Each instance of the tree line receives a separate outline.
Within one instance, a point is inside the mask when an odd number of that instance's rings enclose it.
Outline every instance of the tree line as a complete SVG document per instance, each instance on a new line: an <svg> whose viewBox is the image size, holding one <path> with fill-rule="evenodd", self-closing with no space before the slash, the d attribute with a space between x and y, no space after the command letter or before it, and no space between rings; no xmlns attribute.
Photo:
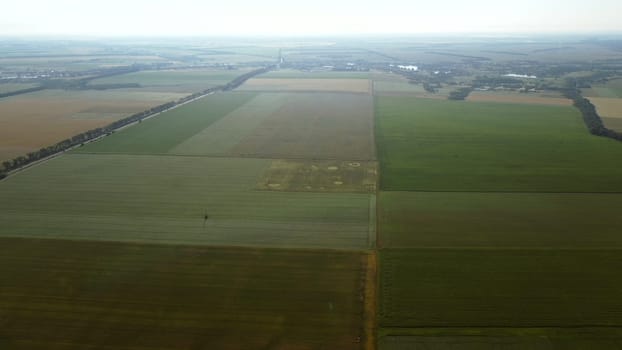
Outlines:
<svg viewBox="0 0 622 350"><path fill-rule="evenodd" d="M598 114L594 105L587 99L582 96L579 90L570 88L563 91L564 96L572 100L574 105L581 113L585 124L591 134L611 138L622 142L622 133L609 129L603 124L602 120Z"/></svg>
<svg viewBox="0 0 622 350"><path fill-rule="evenodd" d="M168 102L113 122L107 126L86 131L52 145L3 162L3 168L0 172L0 179L4 178L8 172L22 167L34 162L83 144L87 142L113 133L120 128L133 123L142 121L146 117L159 113L183 103L190 101L194 99L217 91L227 91L232 90L238 87L253 76L265 73L274 68L270 66L249 72L237 77L227 84L207 89L182 98L176 101Z"/></svg>
<svg viewBox="0 0 622 350"><path fill-rule="evenodd" d="M472 88L468 87L464 87L450 92L448 98L450 100L465 100L472 91Z"/></svg>
<svg viewBox="0 0 622 350"><path fill-rule="evenodd" d="M34 87L23 89L12 91L0 94L0 98L8 97L16 95L34 92L46 89L46 87L44 86L36 86L38 87Z"/></svg>

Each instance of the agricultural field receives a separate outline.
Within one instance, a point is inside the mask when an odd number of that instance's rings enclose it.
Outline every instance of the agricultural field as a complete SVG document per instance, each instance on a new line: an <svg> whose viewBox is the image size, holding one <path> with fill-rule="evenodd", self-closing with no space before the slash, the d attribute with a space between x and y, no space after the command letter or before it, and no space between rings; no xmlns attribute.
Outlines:
<svg viewBox="0 0 622 350"><path fill-rule="evenodd" d="M611 118L609 117L601 117L602 120L605 126L610 129L620 132L622 132L622 117Z"/></svg>
<svg viewBox="0 0 622 350"><path fill-rule="evenodd" d="M5 282L0 287L0 346L4 349L51 348L60 350L93 348L136 349L190 349L361 349L363 305L360 299L367 259L364 253L328 251L227 248L174 245L144 245L110 242L0 238L0 274Z"/></svg>
<svg viewBox="0 0 622 350"><path fill-rule="evenodd" d="M133 127L122 130L100 141L89 144L77 151L88 153L154 154L163 154L168 152L178 145L222 118L254 97L253 93L240 93L222 94L218 93L211 95L161 114L157 117L148 119Z"/></svg>
<svg viewBox="0 0 622 350"><path fill-rule="evenodd" d="M609 249L462 249L401 249L383 250L380 254L380 269L381 273L379 322L385 327L441 327L579 327L583 326L620 327L622 318L622 301L619 296L622 285L617 273L622 267L622 257L618 248Z"/></svg>
<svg viewBox="0 0 622 350"><path fill-rule="evenodd" d="M57 349L83 349L94 345L128 349L212 348L217 349L374 349L376 297L376 254L370 252L376 242L376 176L372 95L368 93L282 93L238 91L214 94L165 112L28 169L13 174L0 182L0 219L4 225L0 233L0 274L13 282L0 288L0 346L22 347L52 346ZM81 110L82 119L97 118Z"/></svg>
<svg viewBox="0 0 622 350"><path fill-rule="evenodd" d="M235 92L224 94L216 94L168 112L160 117L147 120L136 127L121 131L99 142L87 145L79 152L92 153L168 154L177 155L197 155L271 158L336 159L352 161L374 159L372 96L357 94L305 93L265 93Z"/></svg>
<svg viewBox="0 0 622 350"><path fill-rule="evenodd" d="M552 106L464 102L380 96L376 98L377 132L382 190L430 191L579 192L622 192L622 170L616 164L622 156L622 150L614 140L593 136L588 133L578 111L569 106Z"/></svg>
<svg viewBox="0 0 622 350"><path fill-rule="evenodd" d="M0 236L77 239L86 240L231 246L252 246L294 248L366 249L373 243L374 229L369 225L371 208L375 208L372 195L364 193L319 193L268 191L255 190L258 183L271 164L271 160L167 156L71 154L55 159L2 182L0 189L0 219L4 224Z"/></svg>
<svg viewBox="0 0 622 350"><path fill-rule="evenodd" d="M580 327L580 328L442 328L407 330L394 329L386 331L389 335L381 336L379 348L385 350L426 349L437 350L517 350L528 349L539 350L562 349L574 350L593 349L619 349L622 332L617 328Z"/></svg>
<svg viewBox="0 0 622 350"><path fill-rule="evenodd" d="M555 96L526 96L520 102L495 93L485 93L498 101L483 99L473 93L467 102L445 101L376 94L376 125L381 179L377 207L379 266L378 346L380 350L423 349L617 349L622 348L622 304L618 298L622 285L616 273L622 266L619 209L622 205L622 175L614 165L622 153L616 141L589 135L579 113L567 101Z"/></svg>
<svg viewBox="0 0 622 350"><path fill-rule="evenodd" d="M286 78L288 79L266 78L253 78L246 82L240 89L244 91L263 91L286 92L293 92L297 91L306 92L345 92L371 94L371 81L364 79L314 79L308 78L304 79Z"/></svg>
<svg viewBox="0 0 622 350"><path fill-rule="evenodd" d="M308 93L310 94L290 94L279 109L272 114L230 151L231 154L255 157L325 159L358 160L371 160L375 158L373 139L373 100L370 95L352 94Z"/></svg>
<svg viewBox="0 0 622 350"><path fill-rule="evenodd" d="M421 83L410 83L409 80L404 77L394 73L385 73L376 72L372 73L373 85L373 93L377 96L395 96L437 99L446 99L450 92L454 88L447 87L439 88L437 92L433 93L426 91Z"/></svg>
<svg viewBox="0 0 622 350"><path fill-rule="evenodd" d="M268 170L264 174L257 187L262 190L283 191L324 192L355 192L376 193L377 166L376 162L324 161L310 160L305 161L295 160L273 160Z"/></svg>
<svg viewBox="0 0 622 350"><path fill-rule="evenodd" d="M559 94L547 93L534 93L502 92L487 92L475 91L470 93L467 99L468 101L479 102L489 102L512 103L534 105L572 106L572 101L563 97Z"/></svg>
<svg viewBox="0 0 622 350"><path fill-rule="evenodd" d="M603 122L606 127L617 131L622 132L622 98L598 97L589 97L590 102L596 106L597 112L601 118Z"/></svg>
<svg viewBox="0 0 622 350"><path fill-rule="evenodd" d="M610 98L590 97L589 99L591 103L595 105L599 116L603 117L616 118L622 118L622 98Z"/></svg>
<svg viewBox="0 0 622 350"><path fill-rule="evenodd" d="M497 247L521 249L542 248L570 249L575 248L595 249L622 246L620 231L622 220L618 210L622 207L622 194L552 193L506 193L440 192L381 192L379 196L378 213L379 246L383 248L472 248L493 249Z"/></svg>
<svg viewBox="0 0 622 350"><path fill-rule="evenodd" d="M73 80L89 82L83 91L48 90L0 99L0 162L144 110L229 81L256 68L280 66L252 78L232 91L214 93L165 111L32 166L9 172L0 184L0 291L0 349L52 348L57 349L351 349L355 350L450 349L622 349L622 234L622 166L622 149L618 141L590 135L578 110L557 91L522 94L491 84L496 91L473 91L465 101L448 101L450 91L487 81L521 85L505 77L509 73L539 76L521 81L529 88L562 87L574 78L595 105L608 128L622 130L622 79L613 79L621 57L615 41L556 42L552 37L541 41L428 38L389 39L272 40L178 39L153 44L136 38L112 45L84 42L73 46L56 41L23 46L20 42L0 43L1 77L19 73L21 81L62 79L57 86L84 87ZM391 73L400 64L418 65L417 73ZM129 68L142 70L88 81L92 77L124 72ZM422 82L441 87L435 94L425 90ZM23 85L0 84L0 93Z"/></svg>
<svg viewBox="0 0 622 350"><path fill-rule="evenodd" d="M329 80L338 79L361 79L366 80L370 78L370 72L356 72L334 71L324 70L306 71L294 69L281 69L270 71L259 76L262 79L331 79Z"/></svg>
<svg viewBox="0 0 622 350"><path fill-rule="evenodd" d="M176 93L121 91L80 91L46 90L37 92L0 99L0 161L11 159L53 144L87 130L103 126L129 115L145 110L157 105L174 100L185 95Z"/></svg>
<svg viewBox="0 0 622 350"><path fill-rule="evenodd" d="M39 84L33 83L0 83L0 94L1 94L22 90L39 86Z"/></svg>
<svg viewBox="0 0 622 350"><path fill-rule="evenodd" d="M140 91L176 92L189 94L201 91L216 86L225 84L237 77L251 70L249 68L228 70L222 69L202 69L168 70L142 71L92 80L89 84L90 86L124 84L140 84Z"/></svg>
<svg viewBox="0 0 622 350"><path fill-rule="evenodd" d="M622 98L622 79L614 79L609 81L605 84L594 84L591 88L582 90L584 96L589 98L593 97L608 98Z"/></svg>
<svg viewBox="0 0 622 350"><path fill-rule="evenodd" d="M0 57L0 66L8 71L49 70L75 72L110 67L131 65L139 61L143 63L162 63L167 61L164 58L153 55L78 55L68 54L66 55L47 55L24 57Z"/></svg>

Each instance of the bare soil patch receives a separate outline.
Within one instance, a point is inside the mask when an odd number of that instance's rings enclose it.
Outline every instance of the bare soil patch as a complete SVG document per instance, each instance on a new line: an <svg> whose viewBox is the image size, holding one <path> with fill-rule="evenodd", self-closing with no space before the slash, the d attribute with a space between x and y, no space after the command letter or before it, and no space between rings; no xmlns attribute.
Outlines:
<svg viewBox="0 0 622 350"><path fill-rule="evenodd" d="M377 166L376 162L327 161L316 161L274 160L271 165L263 175L258 183L257 188L262 190L281 191L322 192L353 192L374 193L376 189Z"/></svg>

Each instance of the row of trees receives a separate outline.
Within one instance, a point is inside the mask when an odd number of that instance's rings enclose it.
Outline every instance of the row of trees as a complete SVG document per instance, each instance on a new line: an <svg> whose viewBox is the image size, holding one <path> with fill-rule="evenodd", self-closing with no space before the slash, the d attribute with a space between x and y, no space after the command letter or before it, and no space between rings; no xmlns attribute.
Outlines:
<svg viewBox="0 0 622 350"><path fill-rule="evenodd" d="M465 100L471 92L473 88L467 87L463 87L465 88L460 88L456 90L450 92L448 98L450 100Z"/></svg>
<svg viewBox="0 0 622 350"><path fill-rule="evenodd" d="M89 130L59 142L55 144L30 153L24 156L20 156L2 163L3 169L0 173L0 179L5 178L7 172L17 169L39 160L64 151L77 146L83 145L84 143L106 135L110 135L120 128L135 122L139 122L143 119L154 114L164 111L178 105L213 92L220 91L229 91L239 86L252 77L266 72L273 68L272 66L255 70L244 74L224 85L215 87L187 96L176 101L165 103L116 121L104 127Z"/></svg>
<svg viewBox="0 0 622 350"><path fill-rule="evenodd" d="M608 137L622 142L622 133L606 128L596 110L595 106L587 99L582 96L579 90L575 89L568 89L564 91L564 95L573 101L574 105L582 114L584 122L590 133L594 135Z"/></svg>
<svg viewBox="0 0 622 350"><path fill-rule="evenodd" d="M41 86L36 86L38 87L34 87L18 90L12 91L4 93L0 93L0 98L8 97L16 95L22 94L39 91L44 89L47 87Z"/></svg>

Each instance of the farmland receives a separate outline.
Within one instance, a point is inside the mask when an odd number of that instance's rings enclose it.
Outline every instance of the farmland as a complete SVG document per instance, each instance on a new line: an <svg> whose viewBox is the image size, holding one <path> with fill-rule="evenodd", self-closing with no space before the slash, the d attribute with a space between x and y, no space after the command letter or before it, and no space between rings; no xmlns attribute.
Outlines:
<svg viewBox="0 0 622 350"><path fill-rule="evenodd" d="M290 92L297 91L308 92L312 91L327 92L342 92L361 93L370 94L370 81L365 79L290 79L275 79L255 78L248 81L241 89L245 91L267 91Z"/></svg>
<svg viewBox="0 0 622 350"><path fill-rule="evenodd" d="M204 129L253 97L253 94L227 94L223 95L214 95L203 98L190 104L185 105L163 114L157 118L148 119L136 127L125 129L99 142L90 144L80 150L80 152L97 153L151 154L159 154L167 152L178 144Z"/></svg>
<svg viewBox="0 0 622 350"><path fill-rule="evenodd" d="M622 98L606 98L592 97L589 98L590 102L596 106L598 114L602 117L617 118L622 118Z"/></svg>
<svg viewBox="0 0 622 350"><path fill-rule="evenodd" d="M506 92L505 93L493 92L480 92L476 91L469 94L468 101L479 102L489 102L512 103L540 105L572 106L572 101L560 96L550 96L543 94L510 93Z"/></svg>
<svg viewBox="0 0 622 350"><path fill-rule="evenodd" d="M137 39L113 45L84 42L72 46L35 44L32 53L20 53L21 43L2 42L0 81L5 88L42 83L46 90L0 99L0 154L21 155L83 131L223 83L261 66L266 68L231 91L218 91L102 134L100 138L26 167L0 175L0 348L109 349L351 349L361 350L444 349L622 349L622 254L622 175L620 142L591 135L579 111L566 97L577 88L594 103L608 128L618 127L619 69L622 59L616 42L583 40L570 44L545 41L488 42L482 38L454 41L447 39L345 39L317 41L257 38L257 43L239 39L177 39L154 45ZM450 91L471 90L466 101L448 101Z"/></svg>
<svg viewBox="0 0 622 350"><path fill-rule="evenodd" d="M373 102L371 96L356 94L344 94L314 93L312 94L292 94L288 96L281 108L271 115L237 145L231 149L230 153L247 156L282 158L338 159L349 160L369 160L374 159L374 148L372 136L373 130Z"/></svg>
<svg viewBox="0 0 622 350"><path fill-rule="evenodd" d="M162 103L177 99L183 95L174 93L119 91L75 91L50 90L5 98L0 100L0 108L2 112L0 116L0 160L7 160L58 142L86 130L106 125L113 121L134 113L139 112Z"/></svg>
<svg viewBox="0 0 622 350"><path fill-rule="evenodd" d="M261 75L260 78L265 79L331 79L329 80L338 79L361 79L366 80L370 78L370 73L366 72L340 72L324 70L310 71L304 71L293 69L280 69L282 70L272 71Z"/></svg>
<svg viewBox="0 0 622 350"><path fill-rule="evenodd" d="M609 81L605 84L594 84L591 88L583 90L583 94L589 97L612 98L622 98L622 79L614 79Z"/></svg>
<svg viewBox="0 0 622 350"><path fill-rule="evenodd" d="M451 328L439 328L410 330L396 329L388 331L391 335L382 336L379 345L379 349L392 350L414 349L467 350L488 350L509 349L513 350L528 349L540 350L559 349L580 350L589 348L600 349L619 349L619 340L622 334L619 328L593 327L569 328L501 328L463 328L453 327Z"/></svg>
<svg viewBox="0 0 622 350"><path fill-rule="evenodd" d="M383 251L380 256L381 282L380 323L385 327L447 327L451 326L468 327L557 327L590 326L619 327L622 316L622 303L618 295L622 284L617 275L622 266L622 259L618 249L509 249L498 248L494 249L416 249Z"/></svg>
<svg viewBox="0 0 622 350"><path fill-rule="evenodd" d="M169 245L145 245L80 241L17 239L0 238L0 273L5 281L0 288L0 307L2 314L0 333L0 345L7 349L44 348L65 349L84 349L94 345L120 349L178 349L182 348L247 349L271 348L286 349L320 349L325 348L360 349L356 339L362 335L360 326L364 311L359 296L363 281L360 277L366 263L365 254L324 251L294 251L266 249L222 248Z"/></svg>
<svg viewBox="0 0 622 350"><path fill-rule="evenodd" d="M595 105L597 111L603 122L606 127L617 131L622 132L622 98L598 97L590 97L589 99L591 103Z"/></svg>
<svg viewBox="0 0 622 350"><path fill-rule="evenodd" d="M381 192L379 198L379 246L389 248L436 248L459 247L492 249L496 247L517 248L588 248L593 249L616 246L622 246L622 236L618 233L622 223L622 218L618 213L622 205L622 194L552 193L480 193L458 192Z"/></svg>
<svg viewBox="0 0 622 350"><path fill-rule="evenodd" d="M588 192L620 192L622 188L622 171L614 164L622 155L622 150L615 141L589 135L578 112L571 107L488 103L469 103L381 96L376 98L376 110L378 117L379 156L381 169L381 189L387 190L444 191L507 191Z"/></svg>
<svg viewBox="0 0 622 350"><path fill-rule="evenodd" d="M284 191L329 192L363 192L376 193L377 166L375 162L325 161L274 160L258 184L258 188L263 190Z"/></svg>
<svg viewBox="0 0 622 350"><path fill-rule="evenodd" d="M270 160L162 156L73 154L56 159L14 178L9 178L0 189L2 199L0 219L6 224L0 236L84 239L91 240L222 245L364 249L370 244L369 213L370 195L350 193L296 193L269 191L254 191L261 174L270 166ZM207 211L210 218L206 222L203 217Z"/></svg>
<svg viewBox="0 0 622 350"><path fill-rule="evenodd" d="M0 83L0 94L2 94L25 89L32 88L38 86L38 84L20 83Z"/></svg>
<svg viewBox="0 0 622 350"><path fill-rule="evenodd" d="M167 153L179 155L218 155L278 158L301 158L359 160L369 160L374 158L372 135L372 100L370 96L351 94L336 95L330 94L280 94L238 92L229 94L210 96L192 104L171 111L161 117L143 122L140 126L118 133L100 142L89 145L79 151L83 152L106 153Z"/></svg>
<svg viewBox="0 0 622 350"><path fill-rule="evenodd" d="M591 136L570 101L551 95L473 92L466 103L425 99L415 92L397 91L388 81L375 96L377 142L381 181L378 199L379 295L379 349L384 350L423 348L428 349L483 349L620 348L622 305L617 296L622 287L616 272L622 264L618 251L622 245L618 208L622 207L621 176L614 165L622 153L616 141Z"/></svg>
<svg viewBox="0 0 622 350"><path fill-rule="evenodd" d="M126 74L103 78L92 80L90 86L104 85L127 84L140 84L140 91L161 91L168 92L193 93L226 83L238 76L249 71L249 69L234 69L230 70L220 69L180 69L176 70L141 71Z"/></svg>

